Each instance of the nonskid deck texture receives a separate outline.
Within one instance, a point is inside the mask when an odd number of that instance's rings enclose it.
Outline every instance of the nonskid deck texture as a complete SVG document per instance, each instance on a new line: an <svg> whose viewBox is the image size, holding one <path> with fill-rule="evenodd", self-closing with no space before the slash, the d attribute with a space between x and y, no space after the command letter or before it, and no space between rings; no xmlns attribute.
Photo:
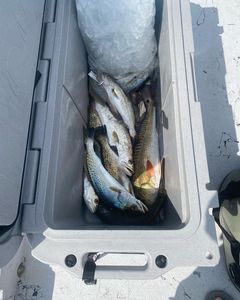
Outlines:
<svg viewBox="0 0 240 300"><path fill-rule="evenodd" d="M201 105L209 171L210 175L210 183L206 182L206 188L212 190L217 188L226 173L239 165L240 159L238 155L240 135L240 52L240 5L239 0L224 1L220 0L193 0L191 4L192 21L195 49L195 56L196 78L198 90L198 99ZM217 267L188 267L175 269L154 280L143 281L111 280L99 280L96 286L87 286L81 281L60 268L50 268L31 257L30 250L25 241L14 259L3 269L0 279L0 299L28 300L33 299L50 299L59 300L63 299L104 300L116 299L127 300L165 300L169 299L182 300L202 300L209 291L216 289L223 289L236 300L240 299L240 295L231 283L226 272L221 239L219 240L221 255L221 259Z"/></svg>

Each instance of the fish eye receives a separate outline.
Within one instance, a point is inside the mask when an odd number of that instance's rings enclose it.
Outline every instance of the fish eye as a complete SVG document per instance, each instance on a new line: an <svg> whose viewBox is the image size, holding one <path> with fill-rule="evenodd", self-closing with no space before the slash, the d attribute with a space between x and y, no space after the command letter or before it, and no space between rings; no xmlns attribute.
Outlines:
<svg viewBox="0 0 240 300"><path fill-rule="evenodd" d="M145 101L148 103L151 101L148 99Z"/></svg>

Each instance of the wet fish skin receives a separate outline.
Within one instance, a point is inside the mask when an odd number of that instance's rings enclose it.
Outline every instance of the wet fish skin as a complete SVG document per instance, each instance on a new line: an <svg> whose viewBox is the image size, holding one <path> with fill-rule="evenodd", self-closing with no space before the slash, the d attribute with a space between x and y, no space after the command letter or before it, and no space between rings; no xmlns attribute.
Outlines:
<svg viewBox="0 0 240 300"><path fill-rule="evenodd" d="M99 143L101 146L102 152L101 150L102 156L102 161L104 166L111 176L112 176L124 186L126 190L132 194L133 194L133 188L130 179L126 176L126 170L128 174L130 172L125 168L123 168L119 161L119 158L109 145L107 136L103 134L99 134L96 138Z"/></svg>
<svg viewBox="0 0 240 300"><path fill-rule="evenodd" d="M133 176L133 183L134 189L136 196L140 199L149 207L153 204L157 197L158 192L160 183L161 175L161 169L159 153L158 135L156 127L156 109L152 98L149 90L149 86L145 86L143 93L146 110L145 116L141 124L134 148L134 156L133 154L135 172Z"/></svg>
<svg viewBox="0 0 240 300"><path fill-rule="evenodd" d="M93 101L90 105L89 112L89 122L88 127L91 128L96 128L102 126L102 124L98 114L95 108L95 105Z"/></svg>
<svg viewBox="0 0 240 300"><path fill-rule="evenodd" d="M110 107L115 114L120 114L121 118L128 128L131 137L134 138L136 134L135 127L135 120L133 108L131 103L119 85L108 75L104 73L101 73L97 75L97 79L100 84L104 87L108 96L108 102L110 106Z"/></svg>
<svg viewBox="0 0 240 300"><path fill-rule="evenodd" d="M117 211L112 211L108 209L101 205L98 206L96 213L97 216L105 223L113 225L146 225L155 223L159 217L160 213L161 210L164 203L168 198L167 194L165 190L160 190L158 196L157 201L155 201L147 213L143 215L130 215L125 212Z"/></svg>
<svg viewBox="0 0 240 300"><path fill-rule="evenodd" d="M102 164L100 160L94 151L93 144L93 138L88 137L85 142L87 151L86 156L87 167L90 178L94 188L100 199L107 207L124 211L128 211L134 214L144 214L148 209L143 203L128 192L124 188L120 183L109 174Z"/></svg>
<svg viewBox="0 0 240 300"><path fill-rule="evenodd" d="M96 135L96 139L100 145L101 147L101 158L103 162L104 167L106 168L110 175L114 177L117 180L124 186L127 191L134 195L134 191L130 180L127 176L127 175L131 176L131 173L127 167L123 166L120 162L118 155L113 151L109 144L108 139L106 134L101 133L101 134ZM92 102L90 106L89 113L89 127L92 128L100 128L102 123L96 110L94 102Z"/></svg>
<svg viewBox="0 0 240 300"><path fill-rule="evenodd" d="M126 175L130 176L134 173L133 158L133 153L131 140L127 129L124 124L120 121L116 119L107 106L100 103L96 97L95 100L95 107L100 119L101 123L106 126L108 139L110 146L114 146L117 148L120 164Z"/></svg>
<svg viewBox="0 0 240 300"><path fill-rule="evenodd" d="M98 207L99 203L99 198L96 193L86 173L84 175L84 191L83 196L85 203L89 210L93 213L95 213Z"/></svg>

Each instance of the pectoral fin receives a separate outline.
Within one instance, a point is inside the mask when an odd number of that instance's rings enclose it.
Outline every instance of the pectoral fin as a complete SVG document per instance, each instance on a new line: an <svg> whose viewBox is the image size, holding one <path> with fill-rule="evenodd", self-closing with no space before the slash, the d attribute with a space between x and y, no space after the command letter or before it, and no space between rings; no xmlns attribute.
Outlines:
<svg viewBox="0 0 240 300"><path fill-rule="evenodd" d="M129 193L130 193L134 196L135 196L133 187L130 181L129 182L128 189Z"/></svg>
<svg viewBox="0 0 240 300"><path fill-rule="evenodd" d="M146 167L146 173L149 178L153 177L154 175L154 167L150 160L147 160Z"/></svg>
<svg viewBox="0 0 240 300"><path fill-rule="evenodd" d="M110 189L114 192L118 194L117 198L118 197L119 197L121 193L121 190L117 188L114 187L110 187Z"/></svg>
<svg viewBox="0 0 240 300"><path fill-rule="evenodd" d="M157 166L157 170L159 175L161 175L161 163L159 159Z"/></svg>
<svg viewBox="0 0 240 300"><path fill-rule="evenodd" d="M112 88L112 92L114 96L118 99L119 98L117 93L114 88Z"/></svg>
<svg viewBox="0 0 240 300"><path fill-rule="evenodd" d="M89 77L93 79L97 82L98 82L97 75L92 71L91 70L88 74Z"/></svg>
<svg viewBox="0 0 240 300"><path fill-rule="evenodd" d="M109 101L108 102L109 106L111 111L114 115L116 118L120 119L121 117L118 111L114 105Z"/></svg>
<svg viewBox="0 0 240 300"><path fill-rule="evenodd" d="M111 146L110 144L110 148L114 151L117 156L119 156L118 150L116 146Z"/></svg>

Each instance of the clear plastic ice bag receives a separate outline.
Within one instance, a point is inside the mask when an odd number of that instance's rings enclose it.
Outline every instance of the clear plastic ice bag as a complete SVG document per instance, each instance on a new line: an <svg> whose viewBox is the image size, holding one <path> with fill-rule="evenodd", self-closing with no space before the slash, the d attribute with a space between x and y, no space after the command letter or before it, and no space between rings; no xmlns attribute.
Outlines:
<svg viewBox="0 0 240 300"><path fill-rule="evenodd" d="M95 72L103 72L112 76L122 87L127 93L140 85L151 73L157 65L157 56L156 58L157 48L154 26L155 20L155 0L76 0L76 4L78 17L78 22L88 54L88 61L91 70Z"/></svg>

